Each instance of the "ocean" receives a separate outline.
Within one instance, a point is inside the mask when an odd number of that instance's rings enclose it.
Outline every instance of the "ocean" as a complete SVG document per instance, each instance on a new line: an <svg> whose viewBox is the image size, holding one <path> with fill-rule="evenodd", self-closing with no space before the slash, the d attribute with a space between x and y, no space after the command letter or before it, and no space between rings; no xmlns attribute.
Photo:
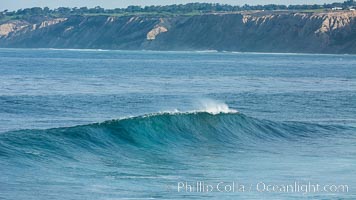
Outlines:
<svg viewBox="0 0 356 200"><path fill-rule="evenodd" d="M0 49L0 200L29 199L94 199L116 200L121 199L356 199L356 55L283 54L224 52L179 52L39 49Z"/></svg>

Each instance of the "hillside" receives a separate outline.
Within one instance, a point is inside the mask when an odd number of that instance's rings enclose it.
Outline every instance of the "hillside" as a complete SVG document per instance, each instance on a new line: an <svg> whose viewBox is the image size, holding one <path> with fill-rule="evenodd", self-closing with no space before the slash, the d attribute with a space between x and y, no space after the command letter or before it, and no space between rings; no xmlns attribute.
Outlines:
<svg viewBox="0 0 356 200"><path fill-rule="evenodd" d="M27 19L0 21L0 47L43 48L79 48L145 50L209 50L255 52L295 52L318 53L356 53L356 11L333 11L316 13L281 11L266 12L260 11L238 12L226 14L216 13L188 16L146 16L142 15L128 16L83 16L79 15L64 17L32 17Z"/></svg>

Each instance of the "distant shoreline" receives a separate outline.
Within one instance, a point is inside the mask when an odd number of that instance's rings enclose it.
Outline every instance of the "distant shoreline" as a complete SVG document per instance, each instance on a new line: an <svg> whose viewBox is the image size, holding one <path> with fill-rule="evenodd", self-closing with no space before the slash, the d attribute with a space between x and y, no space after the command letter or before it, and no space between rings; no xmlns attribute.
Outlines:
<svg viewBox="0 0 356 200"><path fill-rule="evenodd" d="M3 50L36 50L43 51L47 50L56 51L72 51L93 52L107 52L111 51L115 52L144 52L171 53L205 53L210 54L208 53L229 54L245 54L272 55L298 55L305 56L309 55L332 56L356 56L356 54L342 54L314 53L301 53L285 52L287 53L281 52L244 52L228 51L206 50L176 50L178 51L172 50L143 50L145 49L139 50L135 50L113 49L81 49L59 48L8 48L0 47L0 51Z"/></svg>
<svg viewBox="0 0 356 200"><path fill-rule="evenodd" d="M189 16L162 17L158 16L124 16L120 17L106 16L75 16L52 18L38 16L27 20L11 20L0 24L0 47L19 48L46 48L69 49L97 49L130 50L184 51L209 51L283 53L342 54L356 54L356 11L331 11L318 13L288 12L249 12L229 14L209 14Z"/></svg>

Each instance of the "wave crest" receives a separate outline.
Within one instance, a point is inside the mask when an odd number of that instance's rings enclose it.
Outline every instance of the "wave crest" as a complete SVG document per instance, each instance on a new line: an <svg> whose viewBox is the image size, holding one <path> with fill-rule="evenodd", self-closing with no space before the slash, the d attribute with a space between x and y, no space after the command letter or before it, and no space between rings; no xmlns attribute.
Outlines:
<svg viewBox="0 0 356 200"><path fill-rule="evenodd" d="M238 111L234 109L228 108L230 107L226 104L222 102L217 101L208 99L204 99L197 102L199 102L198 108L199 106L199 110L197 111L203 112L207 112L211 114L228 113L238 113Z"/></svg>

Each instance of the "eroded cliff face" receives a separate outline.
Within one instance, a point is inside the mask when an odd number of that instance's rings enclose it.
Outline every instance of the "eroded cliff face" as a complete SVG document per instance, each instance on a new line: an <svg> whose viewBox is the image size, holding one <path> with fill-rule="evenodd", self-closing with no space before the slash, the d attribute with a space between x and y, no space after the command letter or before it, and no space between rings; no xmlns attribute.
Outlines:
<svg viewBox="0 0 356 200"><path fill-rule="evenodd" d="M11 33L17 32L24 28L28 27L31 24L25 21L15 20L14 21L10 21L6 23L0 24L0 38L2 37L6 37Z"/></svg>
<svg viewBox="0 0 356 200"><path fill-rule="evenodd" d="M35 23L22 20L10 21L0 24L0 47L25 47L48 48L89 48L112 49L140 49L163 50L211 50L269 52L298 52L321 53L356 53L356 12L348 11L341 12L313 13L271 12L258 12L227 14L210 14L193 16L159 17L131 16L122 17L94 16L90 17L78 16L71 16L67 18L61 18L37 20Z"/></svg>

